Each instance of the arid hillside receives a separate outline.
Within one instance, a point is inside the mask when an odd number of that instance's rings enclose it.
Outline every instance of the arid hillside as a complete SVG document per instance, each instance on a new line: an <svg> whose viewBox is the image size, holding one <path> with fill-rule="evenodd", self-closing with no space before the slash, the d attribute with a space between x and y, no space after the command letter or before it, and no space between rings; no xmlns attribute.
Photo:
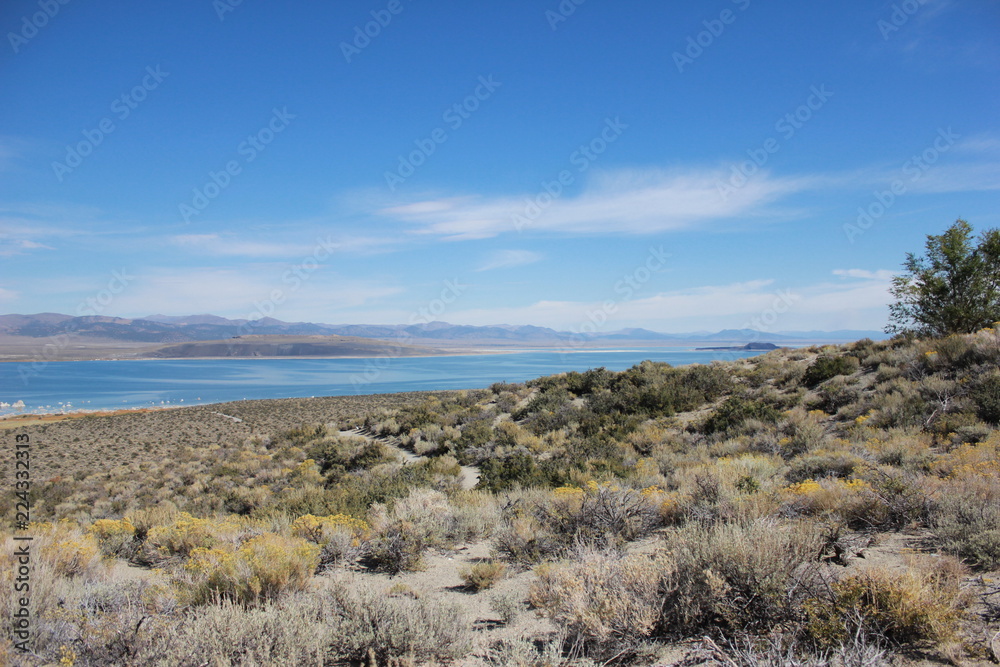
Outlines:
<svg viewBox="0 0 1000 667"><path fill-rule="evenodd" d="M647 361L621 373L598 369L476 390L391 396L251 402L69 420L0 430L9 443L26 434L32 444L31 524L5 536L10 560L16 536L32 536L35 658L5 647L13 664L142 665L417 665L986 665L1000 659L1000 329L973 334L932 340L905 339L771 352L748 360L678 368ZM9 616L17 602L6 598L0 611ZM12 578L13 561L0 570Z"/></svg>

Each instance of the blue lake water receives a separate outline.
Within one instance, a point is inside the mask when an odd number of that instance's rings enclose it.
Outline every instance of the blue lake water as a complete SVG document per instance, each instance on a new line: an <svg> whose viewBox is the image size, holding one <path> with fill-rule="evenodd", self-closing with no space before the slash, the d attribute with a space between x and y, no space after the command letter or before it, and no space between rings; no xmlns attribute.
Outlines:
<svg viewBox="0 0 1000 667"><path fill-rule="evenodd" d="M77 410L100 410L162 406L192 405L254 399L373 394L423 390L482 388L499 381L519 382L548 374L601 367L619 371L647 359L678 365L751 357L761 352L725 351L697 351L690 348L662 347L575 351L528 351L512 353L442 357L348 359L238 359L192 360L91 361L35 363L0 363L0 402L12 405L23 400L24 408L0 407L0 415L23 412L44 413Z"/></svg>

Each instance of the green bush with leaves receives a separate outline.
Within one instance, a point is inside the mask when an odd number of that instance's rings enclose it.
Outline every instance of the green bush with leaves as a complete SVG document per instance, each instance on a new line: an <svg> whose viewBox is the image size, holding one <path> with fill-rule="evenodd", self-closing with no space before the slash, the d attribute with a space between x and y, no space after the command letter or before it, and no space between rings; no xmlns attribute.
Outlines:
<svg viewBox="0 0 1000 667"><path fill-rule="evenodd" d="M807 369L803 378L803 383L809 387L814 387L832 378L842 375L849 375L857 371L861 365L855 356L831 356L825 355L817 358Z"/></svg>
<svg viewBox="0 0 1000 667"><path fill-rule="evenodd" d="M1000 425L1000 372L992 372L980 378L971 393L971 398L975 403L978 416L984 421L996 425Z"/></svg>
<svg viewBox="0 0 1000 667"><path fill-rule="evenodd" d="M504 457L487 459L480 465L480 480L477 488L493 492L499 492L519 486L525 487L536 486L549 486L550 478L543 467L533 456L526 452L514 452Z"/></svg>
<svg viewBox="0 0 1000 667"><path fill-rule="evenodd" d="M705 422L702 431L707 434L722 433L738 427L748 420L752 419L763 422L774 423L779 420L780 414L777 409L759 399L747 396L731 396L720 405Z"/></svg>
<svg viewBox="0 0 1000 667"><path fill-rule="evenodd" d="M959 219L941 235L927 235L925 256L920 257L908 252L904 264L905 274L893 277L891 292L896 301L890 305L890 322L885 331L891 333L914 333L918 335L942 337L958 333L971 333L1000 321L1000 229L990 229L981 234L978 243L973 243L973 230L967 221Z"/></svg>

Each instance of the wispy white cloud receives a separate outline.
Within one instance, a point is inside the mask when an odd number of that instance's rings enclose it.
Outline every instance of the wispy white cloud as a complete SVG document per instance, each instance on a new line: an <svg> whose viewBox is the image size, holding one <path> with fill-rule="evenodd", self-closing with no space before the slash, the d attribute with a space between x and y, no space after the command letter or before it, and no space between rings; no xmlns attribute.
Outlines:
<svg viewBox="0 0 1000 667"><path fill-rule="evenodd" d="M193 234L177 235L170 238L171 242L178 247L198 253L219 256L269 258L292 258L312 253L312 247L307 244L276 243L243 239L238 238L233 235L214 234Z"/></svg>
<svg viewBox="0 0 1000 667"><path fill-rule="evenodd" d="M295 273L294 267L277 265L266 270L258 267L220 268L199 267L183 269L144 267L135 270L134 277L115 299L109 310L130 316L150 315L151 310L170 315L182 315L207 312L233 317L252 318L267 315L286 320L324 322L337 321L339 311L375 303L381 299L401 292L402 288L366 280L343 278L321 266L310 273Z"/></svg>
<svg viewBox="0 0 1000 667"><path fill-rule="evenodd" d="M381 208L378 213L387 218L410 224L412 233L436 235L452 240L486 238L522 230L540 231L565 234L650 234L703 226L718 221L764 214L767 204L817 185L817 178L779 178L763 172L757 174L744 185L724 193L721 187L731 175L727 170L622 170L597 174L578 195L553 198L543 190L516 196L487 197L483 196L445 197L426 199Z"/></svg>
<svg viewBox="0 0 1000 667"><path fill-rule="evenodd" d="M53 248L44 244L33 241L29 239L20 238L12 238L0 231L0 256L11 256L24 254L32 250L52 250Z"/></svg>
<svg viewBox="0 0 1000 667"><path fill-rule="evenodd" d="M477 269L477 271L485 271L522 266L540 261L544 257L540 253L524 250L500 250L493 253L487 258L486 262Z"/></svg>
<svg viewBox="0 0 1000 667"><path fill-rule="evenodd" d="M950 193L1000 190L1000 161L994 162L945 164L934 165L918 176L903 180L910 191L925 193Z"/></svg>
<svg viewBox="0 0 1000 667"><path fill-rule="evenodd" d="M953 140L951 127L928 133L924 150L916 151L909 155L902 155L898 161L865 166L836 175L830 174L822 178L823 186L846 189L879 187L884 188L894 182L900 182L908 193L930 193L985 192L1000 189L1000 139L984 134Z"/></svg>
<svg viewBox="0 0 1000 667"><path fill-rule="evenodd" d="M836 269L831 272L835 275L846 278L883 281L886 282L890 281L893 276L893 272L888 270L880 270L872 271L860 269Z"/></svg>
<svg viewBox="0 0 1000 667"><path fill-rule="evenodd" d="M988 153L996 156L1000 156L1000 136L989 133L982 133L965 138L956 144L956 150L961 152L978 153Z"/></svg>
<svg viewBox="0 0 1000 667"><path fill-rule="evenodd" d="M0 256L9 256L27 253L36 250L51 250L59 241L93 234L94 220L99 213L94 207L23 202L0 202Z"/></svg>
<svg viewBox="0 0 1000 667"><path fill-rule="evenodd" d="M471 309L449 313L448 320L456 323L478 325L529 322L562 330L576 331L597 330L609 331L630 326L641 326L665 332L748 327L769 330L808 328L861 328L880 329L885 321L885 308L890 299L888 288L891 271L848 269L833 272L844 280L797 286L778 286L771 278L661 292L644 297L617 302L609 309L607 302L564 301L539 301L523 307Z"/></svg>

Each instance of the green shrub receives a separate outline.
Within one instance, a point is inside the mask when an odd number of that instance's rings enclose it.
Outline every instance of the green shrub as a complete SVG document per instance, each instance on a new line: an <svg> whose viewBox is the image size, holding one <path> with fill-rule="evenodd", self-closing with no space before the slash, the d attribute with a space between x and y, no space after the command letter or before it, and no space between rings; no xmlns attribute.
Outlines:
<svg viewBox="0 0 1000 667"><path fill-rule="evenodd" d="M566 373L566 386L569 391L578 396L586 395L592 393L597 390L607 388L611 383L616 374L612 371L608 371L605 367L601 367L594 369L590 369L583 373L575 372Z"/></svg>
<svg viewBox="0 0 1000 667"><path fill-rule="evenodd" d="M383 443L358 437L337 437L313 444L306 450L308 458L314 459L320 471L327 479L337 481L348 472L370 468L379 464L393 461L395 457L389 448Z"/></svg>
<svg viewBox="0 0 1000 667"><path fill-rule="evenodd" d="M854 527L879 527L889 529L901 529L914 522L926 518L930 498L925 489L925 478L921 475L911 473L889 466L867 466L860 476L868 483L862 495L868 500L851 522Z"/></svg>
<svg viewBox="0 0 1000 667"><path fill-rule="evenodd" d="M459 460L467 460L463 455L468 450L473 450L485 447L491 440L493 436L492 420L486 419L471 422L462 427L458 441L454 445L454 453L458 456Z"/></svg>
<svg viewBox="0 0 1000 667"><path fill-rule="evenodd" d="M996 425L1000 425L1000 373L993 372L980 379L971 393L971 397L976 404L979 417L984 421Z"/></svg>
<svg viewBox="0 0 1000 667"><path fill-rule="evenodd" d="M477 487L495 493L510 489L517 486L528 487L549 484L549 479L546 473L529 453L515 451L502 458L489 458L480 465L480 480Z"/></svg>
<svg viewBox="0 0 1000 667"><path fill-rule="evenodd" d="M869 402L869 410L871 414L871 420L867 425L885 429L894 428L923 428L934 409L921 394L921 383L900 378L879 386L878 391L871 396Z"/></svg>
<svg viewBox="0 0 1000 667"><path fill-rule="evenodd" d="M703 427L703 432L707 434L722 433L738 427L751 419L767 423L775 423L780 419L780 413L775 408L759 399L743 396L732 396L724 401L712 414L706 421Z"/></svg>
<svg viewBox="0 0 1000 667"><path fill-rule="evenodd" d="M839 409L856 401L861 397L861 390L849 384L846 378L838 375L832 378L817 390L819 397L817 406L826 412L832 414L836 413Z"/></svg>
<svg viewBox="0 0 1000 667"><path fill-rule="evenodd" d="M789 482L795 483L827 477L834 477L844 479L849 477L864 464L864 460L855 454L848 451L818 451L799 456L792 460L786 477Z"/></svg>
<svg viewBox="0 0 1000 667"><path fill-rule="evenodd" d="M550 389L544 389L529 400L525 407L516 412L511 416L516 420L520 420L533 414L543 412L556 412L561 407L569 403L573 397L563 386L557 386Z"/></svg>
<svg viewBox="0 0 1000 667"><path fill-rule="evenodd" d="M861 365L855 356L820 356L808 367L803 378L803 383L809 387L815 387L825 381L839 375L849 375L857 371Z"/></svg>
<svg viewBox="0 0 1000 667"><path fill-rule="evenodd" d="M136 539L136 531L129 518L120 520L102 519L97 521L89 527L87 532L93 535L97 539L102 555L130 559L136 554L139 544Z"/></svg>
<svg viewBox="0 0 1000 667"><path fill-rule="evenodd" d="M385 571L394 574L406 571L418 571L424 568L423 556L426 546L420 535L416 534L404 526L396 526L385 531L370 541L363 561L372 569Z"/></svg>

